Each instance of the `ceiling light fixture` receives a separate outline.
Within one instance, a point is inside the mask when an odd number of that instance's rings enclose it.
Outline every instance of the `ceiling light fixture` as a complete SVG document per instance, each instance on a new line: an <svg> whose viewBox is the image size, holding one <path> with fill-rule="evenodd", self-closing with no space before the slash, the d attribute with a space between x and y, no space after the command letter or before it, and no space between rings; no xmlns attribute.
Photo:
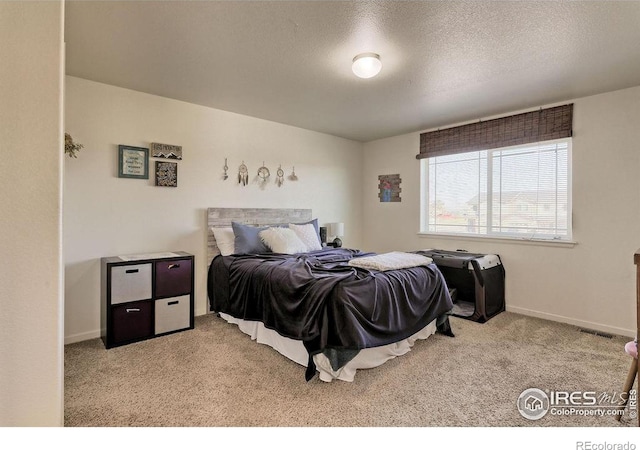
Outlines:
<svg viewBox="0 0 640 450"><path fill-rule="evenodd" d="M352 69L355 75L361 78L370 78L376 76L380 72L382 65L379 54L374 53L363 53L355 56L353 59Z"/></svg>

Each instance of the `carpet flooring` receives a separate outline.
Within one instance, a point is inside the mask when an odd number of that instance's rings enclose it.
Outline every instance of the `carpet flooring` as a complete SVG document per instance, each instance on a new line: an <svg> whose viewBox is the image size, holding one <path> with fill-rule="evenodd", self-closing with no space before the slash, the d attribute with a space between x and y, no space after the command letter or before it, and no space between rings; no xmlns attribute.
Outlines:
<svg viewBox="0 0 640 450"><path fill-rule="evenodd" d="M505 311L483 325L454 317L450 321L456 338L435 335L425 341L418 341L410 352L377 368L359 371L353 383L338 381L324 383L316 377L308 383L304 378L305 368L285 358L271 348L256 343L232 325L213 315L195 317L195 329L107 350L99 338L65 346L65 377L64 414L66 427L630 427L638 424L626 414L619 423L612 416L556 415L548 414L536 422L522 417L515 404L524 389L535 387L545 391L590 391L611 395L620 394L631 360L622 350L628 338L617 336L610 338L580 332L577 327L511 313Z"/></svg>

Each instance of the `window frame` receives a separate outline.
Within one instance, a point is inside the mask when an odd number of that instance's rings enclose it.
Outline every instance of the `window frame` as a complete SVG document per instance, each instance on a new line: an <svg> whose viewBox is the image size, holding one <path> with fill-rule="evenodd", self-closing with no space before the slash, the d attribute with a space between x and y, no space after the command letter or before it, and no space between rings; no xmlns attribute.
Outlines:
<svg viewBox="0 0 640 450"><path fill-rule="evenodd" d="M551 140L483 150L464 153L478 153L482 151L487 151L487 162L486 177L492 177L492 169L493 153L508 150L560 143L567 143L567 232L566 236L528 236L524 234L503 232L490 232L491 226L490 207L487 211L488 217L487 230L486 234L445 231L435 231L429 229L429 163L430 158L423 158L420 162L420 222L419 235L433 237L450 237L466 239L521 241L555 244L575 244L573 237L573 200L572 175L573 171L572 162L572 137ZM488 192L487 204L491 204L492 193ZM487 186L491 186L491 183L487 182Z"/></svg>

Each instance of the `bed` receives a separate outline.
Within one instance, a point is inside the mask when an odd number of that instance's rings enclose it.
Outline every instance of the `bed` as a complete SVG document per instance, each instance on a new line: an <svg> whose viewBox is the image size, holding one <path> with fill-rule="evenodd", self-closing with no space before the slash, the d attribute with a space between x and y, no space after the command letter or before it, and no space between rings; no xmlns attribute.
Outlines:
<svg viewBox="0 0 640 450"><path fill-rule="evenodd" d="M425 339L439 331L452 335L448 320L453 305L442 274L428 258L414 254L379 255L354 249L322 247L314 243L311 247L280 247L280 241L266 238L297 234L303 240L317 232L317 221L308 209L260 209L208 208L208 291L210 311L219 315L258 342L270 346L283 355L307 368L305 376L308 381L318 373L320 380L328 382L334 380L353 381L357 370L376 367L390 359L408 353L417 339ZM240 238L247 240L258 239L247 246ZM268 242L266 250L255 246Z"/></svg>

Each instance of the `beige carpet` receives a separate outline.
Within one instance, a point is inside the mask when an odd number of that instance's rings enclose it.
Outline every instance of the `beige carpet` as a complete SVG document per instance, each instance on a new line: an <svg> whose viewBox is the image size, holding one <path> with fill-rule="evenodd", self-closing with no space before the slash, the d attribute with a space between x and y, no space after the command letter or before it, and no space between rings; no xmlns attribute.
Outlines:
<svg viewBox="0 0 640 450"><path fill-rule="evenodd" d="M65 425L69 427L156 427L263 427L306 426L359 427L525 427L608 427L631 426L637 423L624 416L620 424L612 417L554 416L549 414L537 421L529 421L519 414L515 404L521 392L531 387L547 390L620 392L631 361L623 350L626 337L609 338L581 333L576 327L504 312L483 325L452 317L455 338L436 335L426 341L418 341L412 351L377 368L359 371L353 383L341 382L324 383L315 378L309 382L304 381L304 368L288 360L270 348L256 343L232 325L213 315L196 317L195 329L106 351L99 338L65 346Z"/></svg>

